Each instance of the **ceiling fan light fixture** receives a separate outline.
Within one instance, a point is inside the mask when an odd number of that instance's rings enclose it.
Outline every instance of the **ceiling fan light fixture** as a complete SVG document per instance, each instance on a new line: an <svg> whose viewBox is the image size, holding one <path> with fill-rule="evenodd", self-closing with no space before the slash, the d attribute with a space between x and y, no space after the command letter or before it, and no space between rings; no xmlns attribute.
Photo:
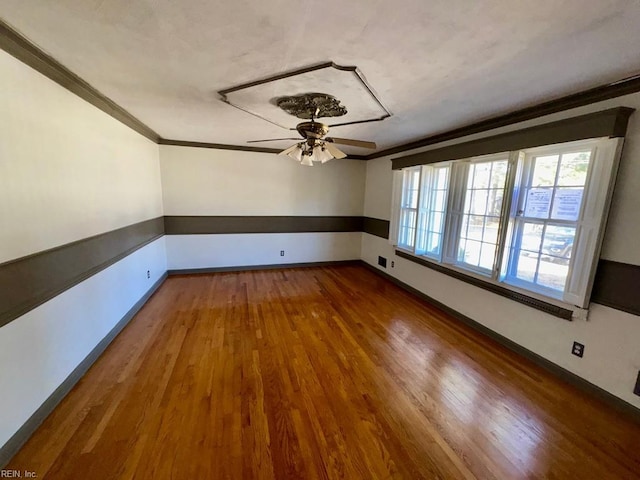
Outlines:
<svg viewBox="0 0 640 480"><path fill-rule="evenodd" d="M334 158L325 147L324 144L322 145L316 146L314 149L314 155L317 161L321 162L323 164L333 159L335 159Z"/></svg>
<svg viewBox="0 0 640 480"><path fill-rule="evenodd" d="M301 165L308 166L313 166L313 155L306 154L302 156Z"/></svg>
<svg viewBox="0 0 640 480"><path fill-rule="evenodd" d="M295 160L299 162L302 160L303 155L303 151L299 144L298 144L293 147L290 150L286 155Z"/></svg>

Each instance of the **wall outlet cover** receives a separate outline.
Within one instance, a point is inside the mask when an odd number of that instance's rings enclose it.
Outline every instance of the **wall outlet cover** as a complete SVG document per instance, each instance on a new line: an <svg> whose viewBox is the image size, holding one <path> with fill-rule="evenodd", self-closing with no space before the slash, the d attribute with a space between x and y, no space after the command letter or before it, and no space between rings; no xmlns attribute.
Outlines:
<svg viewBox="0 0 640 480"><path fill-rule="evenodd" d="M584 348L585 348L584 344L579 343L574 341L572 349L572 354L582 358L584 354Z"/></svg>

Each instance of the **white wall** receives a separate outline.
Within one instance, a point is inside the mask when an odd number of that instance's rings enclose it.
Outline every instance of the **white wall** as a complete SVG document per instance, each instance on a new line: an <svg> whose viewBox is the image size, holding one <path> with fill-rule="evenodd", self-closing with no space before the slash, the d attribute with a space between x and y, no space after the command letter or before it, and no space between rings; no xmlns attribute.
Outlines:
<svg viewBox="0 0 640 480"><path fill-rule="evenodd" d="M168 269L170 270L241 266L320 262L360 259L361 232L322 232L320 233L284 233L250 234L196 235L166 235ZM285 255L280 257L280 251L284 251Z"/></svg>
<svg viewBox="0 0 640 480"><path fill-rule="evenodd" d="M118 262L1 328L0 335L0 446L4 444L40 406L147 291L166 272L166 256L163 236ZM146 270L151 268L151 278L147 279Z"/></svg>
<svg viewBox="0 0 640 480"><path fill-rule="evenodd" d="M361 216L363 211L366 162L349 160L334 160L324 165L305 167L287 157L263 153L231 151L189 147L160 146L164 209L166 215L241 216ZM184 269L359 259L360 255L361 234L357 232L336 233L247 234L239 235L167 235L168 269ZM280 250L285 250L285 257L280 257Z"/></svg>
<svg viewBox="0 0 640 480"><path fill-rule="evenodd" d="M386 240L363 233L362 259L377 267L377 256L382 255L394 261L396 267L383 270L437 300L630 403L640 408L640 398L632 393L640 365L640 349L637 344L640 337L640 317L591 303L589 320L568 322L478 288L399 257L395 257L393 248ZM609 260L640 265L640 223L638 219L638 206L640 202L640 112L631 117L601 257ZM364 215L390 220L392 174L390 157L368 161ZM640 94L635 94L522 123L405 153L404 155L512 130L618 106L626 106L640 109ZM585 344L585 353L583 359L570 355L571 347L574 340Z"/></svg>
<svg viewBox="0 0 640 480"><path fill-rule="evenodd" d="M4 52L0 51L0 207L0 263L163 215L158 146ZM159 239L0 329L0 446L4 444L91 350L166 270L165 239ZM146 270L151 270L151 280L146 277Z"/></svg>

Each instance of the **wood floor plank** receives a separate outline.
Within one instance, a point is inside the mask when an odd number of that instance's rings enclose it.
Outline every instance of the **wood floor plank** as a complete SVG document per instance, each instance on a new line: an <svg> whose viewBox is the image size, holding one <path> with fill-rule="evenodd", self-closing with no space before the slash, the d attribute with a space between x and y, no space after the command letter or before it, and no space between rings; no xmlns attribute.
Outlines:
<svg viewBox="0 0 640 480"><path fill-rule="evenodd" d="M6 468L35 471L41 479L285 479L586 479L640 479L640 426L596 400L362 267L346 266L177 276L169 278Z"/></svg>

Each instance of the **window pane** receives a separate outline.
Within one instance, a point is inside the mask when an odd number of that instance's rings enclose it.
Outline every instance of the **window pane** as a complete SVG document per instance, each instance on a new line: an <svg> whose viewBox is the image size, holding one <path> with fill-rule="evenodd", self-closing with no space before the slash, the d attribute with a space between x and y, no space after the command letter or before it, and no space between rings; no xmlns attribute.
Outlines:
<svg viewBox="0 0 640 480"><path fill-rule="evenodd" d="M439 212L431 212L430 217L431 215L430 220L429 229L436 232L442 232L443 214Z"/></svg>
<svg viewBox="0 0 640 480"><path fill-rule="evenodd" d="M557 171L559 156L557 155L547 156L535 157L534 160L535 164L533 176L531 182L531 186L535 187L540 186L551 186L555 184L555 179Z"/></svg>
<svg viewBox="0 0 640 480"><path fill-rule="evenodd" d="M561 160L561 164L557 182L559 186L585 186L591 153L592 152L588 151L575 153L563 154Z"/></svg>
<svg viewBox="0 0 640 480"><path fill-rule="evenodd" d="M420 213L417 234L416 253L422 255L430 255L434 256L439 255L441 247L439 243L442 239L442 234L444 222L447 197L447 187L449 171L449 166L441 167L423 166L421 171L423 176L421 184L422 191L420 197L418 209Z"/></svg>
<svg viewBox="0 0 640 480"><path fill-rule="evenodd" d="M468 229L466 234L466 238L478 240L482 240L482 236L484 223L484 216L469 216Z"/></svg>
<svg viewBox="0 0 640 480"><path fill-rule="evenodd" d="M473 183L472 184L474 189L485 189L489 187L491 176L491 162L485 162L483 163L479 163L471 164L469 171L469 184Z"/></svg>
<svg viewBox="0 0 640 480"><path fill-rule="evenodd" d="M549 225L529 223L524 223L522 227L520 250L515 250L511 253L517 255L515 269L515 277L522 280L563 292L567 279L569 262L575 236L575 228L558 225Z"/></svg>
<svg viewBox="0 0 640 480"><path fill-rule="evenodd" d="M446 197L446 191L444 190L439 190L435 192L434 205L434 210L440 211L444 211L445 207Z"/></svg>
<svg viewBox="0 0 640 480"><path fill-rule="evenodd" d="M530 282L534 282L536 272L539 258L539 255L526 251L521 251L517 259L517 266L516 277L522 280Z"/></svg>
<svg viewBox="0 0 640 480"><path fill-rule="evenodd" d="M471 198L471 214L477 214L482 215L486 213L487 209L488 190L476 190L472 191Z"/></svg>
<svg viewBox="0 0 640 480"><path fill-rule="evenodd" d="M525 223L523 228L521 244L520 249L528 252L538 254L540 250L542 244L542 240L543 224Z"/></svg>
<svg viewBox="0 0 640 480"><path fill-rule="evenodd" d="M420 170L414 169L404 171L403 184L402 207L409 208L417 208L419 182L420 178Z"/></svg>
<svg viewBox="0 0 640 480"><path fill-rule="evenodd" d="M478 266L479 264L482 243L478 241L467 240L464 247L463 251L458 254L462 256L459 260L463 262L471 265Z"/></svg>
<svg viewBox="0 0 640 480"><path fill-rule="evenodd" d="M413 247L414 241L415 222L416 218L416 212L412 210L406 209L401 210L400 228L399 235L398 244L409 247Z"/></svg>
<svg viewBox="0 0 640 480"><path fill-rule="evenodd" d="M504 161L493 162L493 166L491 179L491 183L490 187L493 189L498 189L502 190L506 180L507 170L508 166L508 162L506 160Z"/></svg>
<svg viewBox="0 0 640 480"><path fill-rule="evenodd" d="M575 228L571 227L549 225L546 229L544 236L541 253L543 254L543 259L557 263L563 263L567 264L571 256L575 234Z"/></svg>
<svg viewBox="0 0 640 480"><path fill-rule="evenodd" d="M488 243L497 244L497 239L499 223L499 218L495 217L486 217L485 222L483 234L482 238L483 242Z"/></svg>
<svg viewBox="0 0 640 480"><path fill-rule="evenodd" d="M504 189L490 189L488 196L487 214L493 216L500 217L501 213L504 194ZM504 186L504 179L503 184Z"/></svg>
<svg viewBox="0 0 640 480"><path fill-rule="evenodd" d="M568 265L558 264L549 260L545 261L545 257L543 256L540 262L537 280L537 284L560 291L564 290L568 273Z"/></svg>
<svg viewBox="0 0 640 480"><path fill-rule="evenodd" d="M521 227L520 251L515 250L511 253L517 255L516 262L516 269L515 276L519 279L529 282L535 282L535 277L537 272L540 255L539 256L542 243L542 236L544 228L544 224L530 223L524 223Z"/></svg>
<svg viewBox="0 0 640 480"><path fill-rule="evenodd" d="M498 227L502 208L508 163L506 159L489 162L479 162L470 164L468 173L458 255L457 261L485 269L492 270L495 259Z"/></svg>
<svg viewBox="0 0 640 480"><path fill-rule="evenodd" d="M437 255L440 253L441 235L433 232L429 232L428 236L427 249L427 254Z"/></svg>
<svg viewBox="0 0 640 480"><path fill-rule="evenodd" d="M437 168L437 178L436 182L437 184L437 188L442 189L443 189L447 187L448 175L449 167L445 167L441 168Z"/></svg>
<svg viewBox="0 0 640 480"><path fill-rule="evenodd" d="M417 233L416 244L416 253L423 253L426 248L426 243L427 239L426 235L427 223L427 212L421 211L418 215Z"/></svg>
<svg viewBox="0 0 640 480"><path fill-rule="evenodd" d="M482 243L481 252L479 262L479 266L489 270L493 269L493 263L495 258L495 254L496 248L495 244Z"/></svg>

